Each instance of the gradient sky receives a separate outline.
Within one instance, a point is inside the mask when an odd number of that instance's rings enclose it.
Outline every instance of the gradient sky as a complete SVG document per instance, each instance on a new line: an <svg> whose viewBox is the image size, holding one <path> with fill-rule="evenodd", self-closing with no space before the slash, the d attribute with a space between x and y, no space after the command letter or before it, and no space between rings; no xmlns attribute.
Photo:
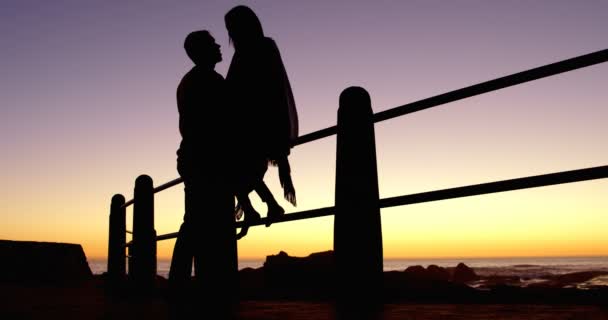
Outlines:
<svg viewBox="0 0 608 320"><path fill-rule="evenodd" d="M191 65L182 48L184 38L191 30L208 29L221 45L224 59L216 69L225 76L232 53L222 16L236 4L247 4L258 14L267 35L277 41L294 89L302 135L336 124L339 93L348 86L359 85L369 90L375 112L527 69L607 48L608 1L241 1L49 1L7 0L0 2L0 38L2 42L0 65L0 145L2 153L0 172L0 239L82 243L88 258L106 257L110 198L118 192L132 199L135 177L148 173L158 185L177 177L175 152L180 142L175 94L177 83ZM380 196L384 197L607 164L608 64L606 63L468 99L376 124ZM608 181L594 181L400 207L382 210L385 257L464 257L558 255L608 255ZM239 245L240 258L260 258L283 250L294 256L332 249L333 218L328 217L252 228ZM281 202L289 212L333 205L335 166L335 136L295 148L291 156L293 175L298 195L298 209ZM156 196L156 227L158 235L177 231L183 215L183 189L181 185ZM271 190L281 194L275 169L265 176ZM159 242L159 258L170 257L173 240ZM266 209L256 200L260 212ZM128 210L128 229L132 216Z"/></svg>

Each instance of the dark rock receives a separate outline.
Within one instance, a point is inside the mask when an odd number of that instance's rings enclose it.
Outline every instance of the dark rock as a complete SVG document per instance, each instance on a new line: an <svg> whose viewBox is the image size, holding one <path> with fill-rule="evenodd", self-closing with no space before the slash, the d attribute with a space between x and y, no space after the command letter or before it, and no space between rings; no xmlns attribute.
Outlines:
<svg viewBox="0 0 608 320"><path fill-rule="evenodd" d="M411 277L416 278L425 278L426 276L426 270L423 266L417 265L413 266L408 266L404 271L405 274Z"/></svg>
<svg viewBox="0 0 608 320"><path fill-rule="evenodd" d="M385 297L389 299L405 299L415 301L446 301L453 300L466 301L472 299L477 294L476 290L464 284L454 283L445 279L445 273L438 271L441 269L430 268L431 271L420 266L410 266L404 272L396 271L392 271L384 272L384 283Z"/></svg>
<svg viewBox="0 0 608 320"><path fill-rule="evenodd" d="M450 275L448 271L444 268L436 265L429 265L427 268L427 274L429 278L429 279L443 281L447 281L450 279Z"/></svg>
<svg viewBox="0 0 608 320"><path fill-rule="evenodd" d="M428 281L449 281L450 275L446 269L435 265L429 265L426 269L418 264L414 266L410 266L405 269L404 274L411 279L421 280Z"/></svg>
<svg viewBox="0 0 608 320"><path fill-rule="evenodd" d="M251 298L256 297L262 297L266 294L265 289L265 284L264 273L263 268L244 268L239 271L240 294L245 297Z"/></svg>
<svg viewBox="0 0 608 320"><path fill-rule="evenodd" d="M591 290L581 290L570 288L557 288L549 286L523 287L520 277L514 276L496 276L480 277L469 267L460 262L456 267L445 268L430 264L427 268L418 265L409 267L403 271L388 271L383 273L383 292L378 293L387 301L406 301L432 303L562 303L573 302L596 303L605 301L606 288L595 288ZM306 257L293 257L282 251L275 255L268 256L263 267L257 269L247 268L239 272L241 284L241 297L245 299L305 299L324 300L335 296L335 277L336 271L332 250L313 254ZM551 277L546 281L565 282L578 282L587 280L606 273L586 272ZM353 283L360 283L356 276L352 278Z"/></svg>
<svg viewBox="0 0 608 320"><path fill-rule="evenodd" d="M321 297L326 297L333 293L335 265L334 260L333 251L329 251L314 253L306 257L293 257L282 251L279 254L268 256L263 266L264 279L266 288L275 296L284 297L306 297L310 296Z"/></svg>
<svg viewBox="0 0 608 320"><path fill-rule="evenodd" d="M465 283L477 280L479 279L479 277L474 271L474 270L467 266L463 263L459 263L453 271L451 281L457 283Z"/></svg>
<svg viewBox="0 0 608 320"><path fill-rule="evenodd" d="M530 284L529 287L557 288L563 288L573 286L580 283L587 281L599 276L607 275L608 272L604 271L585 271L581 272L576 272L558 275L545 276L546 281Z"/></svg>
<svg viewBox="0 0 608 320"><path fill-rule="evenodd" d="M81 245L77 244L42 242L14 241L0 240L0 259L2 262L0 265L0 282L38 285L43 284L75 284L83 281L92 279L93 276Z"/></svg>
<svg viewBox="0 0 608 320"><path fill-rule="evenodd" d="M255 291L264 292L275 298L303 298L307 297L326 298L331 296L334 292L334 274L340 270L335 270L333 251L328 251L312 254L306 257L293 257L282 251L275 255L268 256L261 270L253 269L240 271L241 280L251 283L241 286L244 292L249 292L251 296L256 296ZM477 290L466 285L465 282L475 280L479 278L470 268L461 263L450 272L445 268L434 265L430 265L426 268L419 265L409 267L403 271L383 272L384 293L387 298L399 298L437 300L454 298L463 300L470 299L477 295ZM360 280L353 276L352 281L356 283Z"/></svg>

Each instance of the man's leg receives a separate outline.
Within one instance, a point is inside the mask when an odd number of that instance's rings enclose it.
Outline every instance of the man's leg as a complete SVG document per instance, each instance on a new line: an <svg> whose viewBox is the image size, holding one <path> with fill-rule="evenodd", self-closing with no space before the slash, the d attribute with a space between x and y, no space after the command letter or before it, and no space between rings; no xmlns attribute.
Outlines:
<svg viewBox="0 0 608 320"><path fill-rule="evenodd" d="M189 239L191 236L190 226L185 222L180 227L174 248L169 273L169 283L177 285L183 285L189 281L190 281L192 270L192 263L193 251Z"/></svg>
<svg viewBox="0 0 608 320"><path fill-rule="evenodd" d="M192 261L194 253L192 245L194 231L191 219L196 209L194 201L193 188L188 180L188 182L184 182L185 186L184 190L185 196L185 212L183 222L180 228L174 247L169 274L169 284L177 286L182 286L190 281L192 272Z"/></svg>
<svg viewBox="0 0 608 320"><path fill-rule="evenodd" d="M199 199L205 202L204 220L196 220L200 223L197 228L195 255L195 272L198 286L204 300L200 302L205 306L206 312L228 312L238 297L238 265L237 242L235 235L234 203L234 194L221 186L213 185L204 192Z"/></svg>
<svg viewBox="0 0 608 320"><path fill-rule="evenodd" d="M184 182L185 186L184 190L185 194L185 209L184 220L180 227L174 248L169 273L169 305L170 319L175 320L188 319L191 312L192 291L191 289L192 285L191 280L194 250L193 245L193 241L194 231L191 217L195 211L195 206L193 206L193 191L189 182Z"/></svg>

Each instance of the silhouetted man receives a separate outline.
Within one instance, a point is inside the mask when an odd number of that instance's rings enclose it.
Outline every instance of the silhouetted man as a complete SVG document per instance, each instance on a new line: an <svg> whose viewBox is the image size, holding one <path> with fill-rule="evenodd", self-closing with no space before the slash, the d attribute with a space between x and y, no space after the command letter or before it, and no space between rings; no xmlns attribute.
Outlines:
<svg viewBox="0 0 608 320"><path fill-rule="evenodd" d="M180 300L190 299L187 294L193 293L204 300L195 301L194 305L202 307L217 306L230 301L237 286L238 269L236 239L234 232L234 194L226 176L231 170L230 147L232 146L228 111L225 107L226 102L224 78L214 70L216 64L222 60L220 48L208 31L194 31L185 38L184 49L195 65L182 79L177 89L177 103L179 114L179 128L182 139L177 155L177 170L184 181L185 189L185 214L175 245L169 275L173 298ZM194 292L189 292L193 259L195 272Z"/></svg>

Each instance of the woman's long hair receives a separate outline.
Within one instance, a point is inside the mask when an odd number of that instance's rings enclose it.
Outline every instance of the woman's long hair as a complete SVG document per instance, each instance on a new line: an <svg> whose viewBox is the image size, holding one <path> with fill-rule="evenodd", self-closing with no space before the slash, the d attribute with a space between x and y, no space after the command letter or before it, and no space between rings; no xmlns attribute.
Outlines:
<svg viewBox="0 0 608 320"><path fill-rule="evenodd" d="M239 5L227 12L224 18L227 30L228 30L231 43L236 47L248 42L258 40L264 37L263 29L260 20L251 8L243 5Z"/></svg>
<svg viewBox="0 0 608 320"><path fill-rule="evenodd" d="M278 100L282 103L279 109L283 108L288 119L274 119L278 121L287 121L288 129L286 140L281 137L276 137L278 141L290 141L288 146L279 145L280 148L287 148L288 155L293 142L298 136L298 116L290 83L278 49L273 40L265 37L261 22L252 9L246 6L239 5L227 12L224 18L231 42L236 50L226 78L231 79L234 73L252 71L242 69L243 57L249 55L263 55L257 57L265 61L262 65L269 67L264 76L272 78L271 84L282 88L278 91L272 90L273 94L280 93L284 96ZM269 164L279 166L279 179L284 191L284 198L295 206L296 202L295 190L291 177L291 169L287 157L283 159L269 159ZM255 85L267 85L263 81ZM277 144L270 144L276 148Z"/></svg>

